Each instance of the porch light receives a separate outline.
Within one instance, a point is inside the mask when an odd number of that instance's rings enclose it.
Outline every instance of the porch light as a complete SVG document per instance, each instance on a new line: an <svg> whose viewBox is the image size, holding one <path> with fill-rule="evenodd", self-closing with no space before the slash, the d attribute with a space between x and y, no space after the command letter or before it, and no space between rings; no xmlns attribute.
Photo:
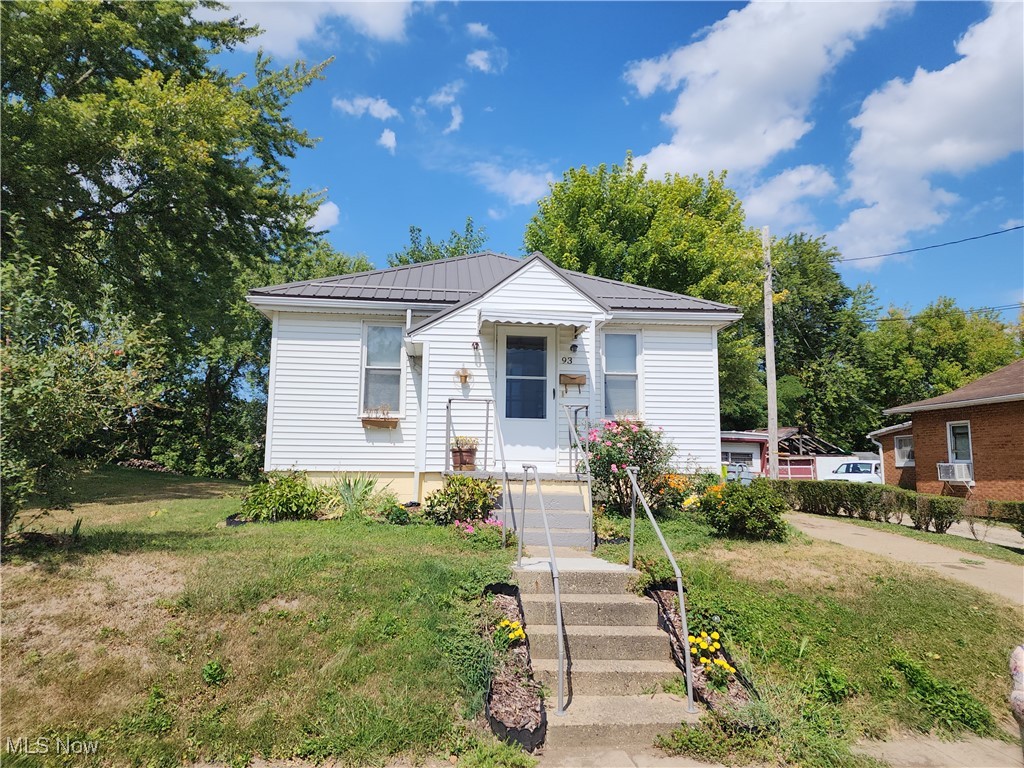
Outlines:
<svg viewBox="0 0 1024 768"><path fill-rule="evenodd" d="M574 343L569 346L570 352L574 353L578 352L579 348L579 344Z"/></svg>

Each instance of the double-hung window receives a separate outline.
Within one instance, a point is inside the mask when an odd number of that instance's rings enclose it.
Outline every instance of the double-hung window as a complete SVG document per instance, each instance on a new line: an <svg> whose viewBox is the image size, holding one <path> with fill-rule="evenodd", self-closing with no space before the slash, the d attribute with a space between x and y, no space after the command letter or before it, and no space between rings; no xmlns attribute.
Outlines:
<svg viewBox="0 0 1024 768"><path fill-rule="evenodd" d="M606 416L639 415L638 376L638 335L631 333L606 333L604 337L604 349L605 371L604 379L605 401L605 412Z"/></svg>
<svg viewBox="0 0 1024 768"><path fill-rule="evenodd" d="M896 468L915 466L915 460L913 436L898 436L894 438L895 461Z"/></svg>
<svg viewBox="0 0 1024 768"><path fill-rule="evenodd" d="M972 451L970 429L970 422L947 422L948 457L950 463L968 463L972 461Z"/></svg>
<svg viewBox="0 0 1024 768"><path fill-rule="evenodd" d="M365 324L364 332L362 382L362 410L364 414L386 414L397 415L401 412L402 350L404 330L401 325L383 325Z"/></svg>

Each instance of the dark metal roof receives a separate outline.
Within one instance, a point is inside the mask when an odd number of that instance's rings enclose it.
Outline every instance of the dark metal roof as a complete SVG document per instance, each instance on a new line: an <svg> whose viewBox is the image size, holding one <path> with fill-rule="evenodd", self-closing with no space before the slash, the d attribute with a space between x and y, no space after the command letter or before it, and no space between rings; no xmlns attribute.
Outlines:
<svg viewBox="0 0 1024 768"><path fill-rule="evenodd" d="M491 252L482 252L459 257L392 268L251 289L250 296L398 302L433 303L441 306L457 304L475 297L489 290L506 278L523 263L520 259ZM598 303L615 310L712 311L736 311L735 307L688 296L620 282L561 269L545 259L547 264L558 271L574 286Z"/></svg>
<svg viewBox="0 0 1024 768"><path fill-rule="evenodd" d="M960 388L942 395L886 410L886 414L959 407L976 401L1024 399L1024 358L982 377Z"/></svg>

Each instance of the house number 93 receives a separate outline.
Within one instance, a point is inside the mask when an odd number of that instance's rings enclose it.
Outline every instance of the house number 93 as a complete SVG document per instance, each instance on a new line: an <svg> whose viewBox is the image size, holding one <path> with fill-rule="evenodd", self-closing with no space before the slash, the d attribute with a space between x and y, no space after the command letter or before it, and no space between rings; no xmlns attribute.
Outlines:
<svg viewBox="0 0 1024 768"><path fill-rule="evenodd" d="M561 358L561 363L571 365L573 362L573 357L571 356L564 356L562 357Z"/></svg>

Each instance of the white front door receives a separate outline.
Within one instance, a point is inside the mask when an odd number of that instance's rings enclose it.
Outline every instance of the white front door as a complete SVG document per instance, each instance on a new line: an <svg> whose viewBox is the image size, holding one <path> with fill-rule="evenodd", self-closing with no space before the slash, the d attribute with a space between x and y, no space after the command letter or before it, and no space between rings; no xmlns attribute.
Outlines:
<svg viewBox="0 0 1024 768"><path fill-rule="evenodd" d="M555 336L555 330L498 328L497 399L506 459L510 471L521 471L521 463L536 464L540 472L555 472L557 459L557 422Z"/></svg>

